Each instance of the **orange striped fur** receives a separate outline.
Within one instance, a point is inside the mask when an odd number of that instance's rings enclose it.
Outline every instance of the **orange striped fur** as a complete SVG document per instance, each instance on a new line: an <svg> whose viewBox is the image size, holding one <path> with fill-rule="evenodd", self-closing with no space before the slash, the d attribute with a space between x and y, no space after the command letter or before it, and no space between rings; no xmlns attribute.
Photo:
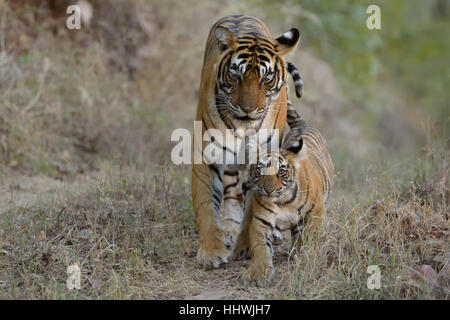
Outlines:
<svg viewBox="0 0 450 320"><path fill-rule="evenodd" d="M199 94L199 99L196 119L202 122L202 130L217 129L225 136L225 129L256 129L279 129L281 137L286 122L287 112L287 94L286 83L287 65L283 56L295 48L298 42L299 34L297 29L292 29L274 40L263 22L253 16L244 15L223 17L211 28L206 45ZM216 267L227 261L242 222L244 195L242 189L243 178L248 174L248 168L237 168L232 166L201 163L192 165L192 197L200 243L197 257L200 264L205 267ZM201 154L207 144L206 142L198 143L194 142L194 153Z"/></svg>
<svg viewBox="0 0 450 320"><path fill-rule="evenodd" d="M242 275L245 282L263 285L269 281L274 271L272 261L273 249L272 245L283 239L283 232L291 231L293 248L300 248L302 241L302 232L307 237L316 232L320 229L323 215L326 211L325 203L329 198L334 177L334 167L328 152L326 142L317 130L308 126L298 117L284 140L282 147L278 152L274 151L263 154L256 165L252 165L250 171L250 183L252 187L252 197L251 206L246 214L235 250L235 258L241 258L250 255L252 261L247 271Z"/></svg>

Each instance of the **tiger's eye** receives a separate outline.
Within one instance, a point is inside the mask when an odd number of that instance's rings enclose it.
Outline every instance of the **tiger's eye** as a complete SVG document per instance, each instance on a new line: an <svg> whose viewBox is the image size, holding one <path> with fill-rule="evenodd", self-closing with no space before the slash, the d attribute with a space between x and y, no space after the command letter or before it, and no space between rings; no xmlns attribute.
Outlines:
<svg viewBox="0 0 450 320"><path fill-rule="evenodd" d="M267 74L264 78L264 81L267 83L271 81L272 81L274 74L272 73Z"/></svg>
<svg viewBox="0 0 450 320"><path fill-rule="evenodd" d="M230 78L231 78L236 81L240 81L241 79L241 77L237 68L235 70L234 68L230 68L229 74Z"/></svg>

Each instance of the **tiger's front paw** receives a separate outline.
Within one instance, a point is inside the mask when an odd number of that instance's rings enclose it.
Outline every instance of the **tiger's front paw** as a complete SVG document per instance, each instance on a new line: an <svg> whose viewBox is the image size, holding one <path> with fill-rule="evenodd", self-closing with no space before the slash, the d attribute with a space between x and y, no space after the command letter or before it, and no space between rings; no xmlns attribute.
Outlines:
<svg viewBox="0 0 450 320"><path fill-rule="evenodd" d="M231 252L232 240L231 236L226 236L221 230L217 230L212 236L209 236L200 242L200 247L197 254L197 260L204 268L208 269L213 268L217 268L223 263L227 263Z"/></svg>
<svg viewBox="0 0 450 320"><path fill-rule="evenodd" d="M268 285L274 273L274 268L270 264L260 263L251 263L248 269L242 273L240 277L241 281L246 285L253 285L261 287Z"/></svg>

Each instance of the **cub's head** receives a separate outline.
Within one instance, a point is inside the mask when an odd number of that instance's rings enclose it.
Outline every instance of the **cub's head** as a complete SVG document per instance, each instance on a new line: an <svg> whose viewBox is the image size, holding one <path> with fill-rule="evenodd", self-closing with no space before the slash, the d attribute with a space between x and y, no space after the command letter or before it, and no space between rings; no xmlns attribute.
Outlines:
<svg viewBox="0 0 450 320"><path fill-rule="evenodd" d="M278 197L284 193L287 189L291 188L294 184L297 168L301 165L300 161L306 158L307 149L303 142L303 139L300 139L295 142L287 146L283 146L278 152L272 151L260 155L257 164L250 165L250 177L249 181L254 190L256 190L259 195L267 197Z"/></svg>
<svg viewBox="0 0 450 320"><path fill-rule="evenodd" d="M214 34L219 45L220 55L216 76L216 101L219 111L234 119L243 120L258 120L265 114L270 103L278 98L286 78L286 65L282 57L294 49L299 41L299 32L295 27L274 40L255 35L250 35L237 38L227 28L217 27Z"/></svg>

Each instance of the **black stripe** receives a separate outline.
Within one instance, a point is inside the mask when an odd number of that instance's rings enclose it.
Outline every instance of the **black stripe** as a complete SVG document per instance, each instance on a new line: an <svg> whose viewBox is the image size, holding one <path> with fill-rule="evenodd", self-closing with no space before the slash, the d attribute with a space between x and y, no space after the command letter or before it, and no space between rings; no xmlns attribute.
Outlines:
<svg viewBox="0 0 450 320"><path fill-rule="evenodd" d="M271 228L272 231L273 229L274 228L272 224L265 220L257 216L255 216L255 220L256 219L260 221L265 225Z"/></svg>
<svg viewBox="0 0 450 320"><path fill-rule="evenodd" d="M294 81L296 95L299 99L302 95L303 87L303 81L300 73L296 67L295 65L290 62L287 62L287 67L288 71L291 75Z"/></svg>
<svg viewBox="0 0 450 320"><path fill-rule="evenodd" d="M258 197L255 197L257 203L266 210L272 213L276 214L277 213L272 210L264 206L258 199Z"/></svg>
<svg viewBox="0 0 450 320"><path fill-rule="evenodd" d="M224 190L224 194L226 194L229 188L231 188L237 186L237 185L239 181L237 181L234 183L226 186Z"/></svg>
<svg viewBox="0 0 450 320"><path fill-rule="evenodd" d="M307 210L304 217L306 218L312 211L315 207L316 201L319 195L317 193L316 196L313 201L313 203L310 209Z"/></svg>
<svg viewBox="0 0 450 320"><path fill-rule="evenodd" d="M217 194L213 193L212 195L215 201L215 205L219 204L221 201L221 199Z"/></svg>
<svg viewBox="0 0 450 320"><path fill-rule="evenodd" d="M217 140L216 141L214 136L211 136L211 142L216 146L220 148L222 148L223 152L224 150L226 155L226 152L232 153L234 157L235 155L236 157L236 153L234 151L227 147L223 145L220 145L218 141Z"/></svg>
<svg viewBox="0 0 450 320"><path fill-rule="evenodd" d="M246 59L251 56L249 55L251 54L246 53L242 53L238 55L238 59ZM247 47L241 46L237 48L237 51L239 51Z"/></svg>
<svg viewBox="0 0 450 320"><path fill-rule="evenodd" d="M296 70L296 68L294 64L290 62L287 62L287 66L288 70L291 74Z"/></svg>
<svg viewBox="0 0 450 320"><path fill-rule="evenodd" d="M279 206L285 206L293 202L297 197L298 189L298 185L296 181L294 187L294 189L291 198L290 198L285 202L281 202L275 201L275 204Z"/></svg>
<svg viewBox="0 0 450 320"><path fill-rule="evenodd" d="M260 60L270 62L270 58L267 57L263 55L258 55L258 57Z"/></svg>
<svg viewBox="0 0 450 320"><path fill-rule="evenodd" d="M244 199L234 196L226 196L225 198L224 196L224 201L226 200L233 199L238 201L242 201Z"/></svg>
<svg viewBox="0 0 450 320"><path fill-rule="evenodd" d="M252 35L250 36L243 36L239 37L239 40L263 40L265 39L261 39L257 37L256 36L253 32L253 35L252 33L248 33Z"/></svg>
<svg viewBox="0 0 450 320"><path fill-rule="evenodd" d="M218 190L213 184L212 189L212 195L214 204L214 208L216 212L219 212L221 204L222 199L222 195L221 190Z"/></svg>
<svg viewBox="0 0 450 320"><path fill-rule="evenodd" d="M240 173L237 171L225 171L224 174L230 176L236 176Z"/></svg>
<svg viewBox="0 0 450 320"><path fill-rule="evenodd" d="M222 191L217 188L217 187L213 185L212 188L212 194L215 199L216 197L218 202L219 201L220 203L222 196Z"/></svg>
<svg viewBox="0 0 450 320"><path fill-rule="evenodd" d="M241 224L241 222L237 220L230 218L225 218L227 219L223 219L222 222L225 221L231 221L238 224Z"/></svg>
<svg viewBox="0 0 450 320"><path fill-rule="evenodd" d="M213 165L209 165L209 168L213 170L217 175L219 180L223 183L223 179L218 169Z"/></svg>
<svg viewBox="0 0 450 320"><path fill-rule="evenodd" d="M272 130L278 130L276 129L272 129L270 134L266 141L264 142L260 141L260 146L267 145L269 145L270 141L271 142L273 135L274 131Z"/></svg>
<svg viewBox="0 0 450 320"><path fill-rule="evenodd" d="M308 212L305 213L305 217L310 214L313 209L314 209L315 205L315 203L313 203L310 209L306 211Z"/></svg>

